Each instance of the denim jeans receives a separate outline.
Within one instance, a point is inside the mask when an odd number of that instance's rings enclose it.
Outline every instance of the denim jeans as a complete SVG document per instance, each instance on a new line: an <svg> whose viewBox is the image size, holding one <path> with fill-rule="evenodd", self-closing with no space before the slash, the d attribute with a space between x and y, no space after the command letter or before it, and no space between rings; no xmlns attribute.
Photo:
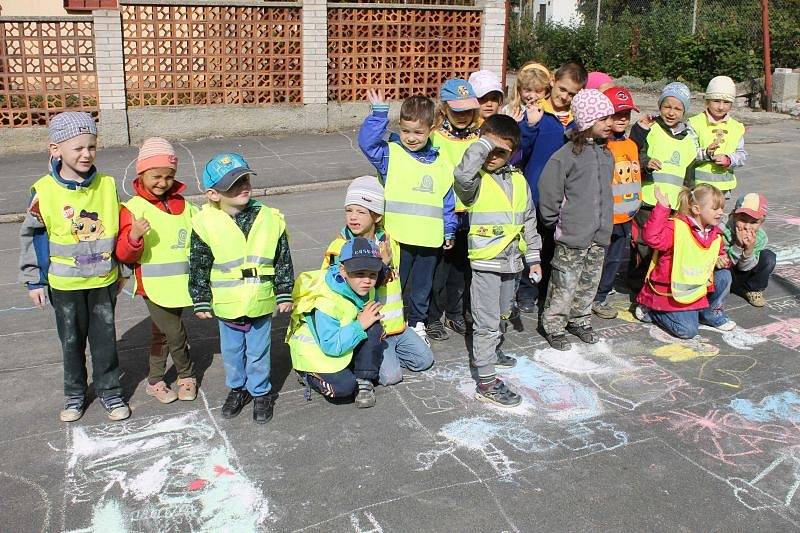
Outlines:
<svg viewBox="0 0 800 533"><path fill-rule="evenodd" d="M622 261L625 250L630 244L631 240L631 221L625 223L613 225L611 240L605 255L600 281L594 301L599 302L604 302L612 289L620 265Z"/></svg>
<svg viewBox="0 0 800 533"><path fill-rule="evenodd" d="M649 314L653 322L672 335L682 339L690 339L698 334L699 324L704 324L714 327L723 324L729 320L728 316L724 313L723 308L724 301L730 290L732 277L730 270L725 269L715 271L714 278L715 292L707 294L709 307L701 310L681 311L675 311L667 312L650 310Z"/></svg>
<svg viewBox="0 0 800 533"><path fill-rule="evenodd" d="M434 276L427 320L428 324L441 319L443 314L447 319L464 321L464 311L469 308L468 295L468 282L470 275L470 270L468 256L468 249L467 230L456 231L454 248L443 252L436 267Z"/></svg>
<svg viewBox="0 0 800 533"><path fill-rule="evenodd" d="M776 255L772 250L765 249L761 251L757 265L752 269L748 271L741 271L736 269L732 269L733 283L733 287L748 292L765 290L768 285L769 277L775 269L776 263Z"/></svg>
<svg viewBox="0 0 800 533"><path fill-rule="evenodd" d="M266 395L271 389L270 381L271 315L255 318L242 329L220 320L219 325L221 350L226 376L226 385L231 389L244 387L254 397Z"/></svg>
<svg viewBox="0 0 800 533"><path fill-rule="evenodd" d="M383 360L380 367L379 376L379 383L385 386L399 383L403 378L402 368L417 372L429 369L434 364L434 357L430 348L411 328L406 328L401 334L388 336L383 340L386 344L383 354Z"/></svg>
<svg viewBox="0 0 800 533"><path fill-rule="evenodd" d="M434 276L438 259L442 249L401 244L401 254L399 270L407 321L412 327L417 323L425 323L427 318Z"/></svg>

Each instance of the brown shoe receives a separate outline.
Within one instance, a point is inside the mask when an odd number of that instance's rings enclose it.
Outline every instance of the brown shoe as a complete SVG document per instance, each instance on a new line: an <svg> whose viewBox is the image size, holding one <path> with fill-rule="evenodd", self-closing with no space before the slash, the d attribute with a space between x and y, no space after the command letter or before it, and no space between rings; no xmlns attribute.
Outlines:
<svg viewBox="0 0 800 533"><path fill-rule="evenodd" d="M197 383L195 378L182 378L177 381L178 391L178 399L184 401L192 401L196 399L197 395Z"/></svg>
<svg viewBox="0 0 800 533"><path fill-rule="evenodd" d="M166 385L164 381L160 381L152 385L148 384L146 388L146 394L155 397L160 402L166 404L173 402L178 399L178 395Z"/></svg>
<svg viewBox="0 0 800 533"><path fill-rule="evenodd" d="M763 291L749 291L744 294L746 299L752 306L759 307L763 307L766 305L766 301L763 296Z"/></svg>

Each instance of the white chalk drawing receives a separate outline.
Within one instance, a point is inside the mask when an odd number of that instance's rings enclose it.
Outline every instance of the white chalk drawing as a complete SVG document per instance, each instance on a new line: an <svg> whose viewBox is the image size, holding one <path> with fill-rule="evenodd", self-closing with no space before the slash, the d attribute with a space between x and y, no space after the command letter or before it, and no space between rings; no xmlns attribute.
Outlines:
<svg viewBox="0 0 800 533"><path fill-rule="evenodd" d="M242 474L226 436L216 429L201 413L194 412L173 418L155 417L135 419L127 422L93 427L76 427L72 429L66 473L66 504L71 508L85 506L91 508L91 520L89 524L79 522L87 513L67 513L66 530L110 533L125 531L256 531L272 516L266 499L259 488Z"/></svg>
<svg viewBox="0 0 800 533"><path fill-rule="evenodd" d="M47 493L41 485L25 477L15 474L4 472L0 472L0 478L5 478L20 483L29 487L35 491L41 499L41 503L44 508L44 515L42 520L40 532L44 533L50 530L50 526L52 510L52 504ZM7 480L4 484L5 489L9 487ZM28 526L35 525L29 521ZM34 501L28 501L29 504L34 504ZM34 517L29 515L28 519L30 520Z"/></svg>
<svg viewBox="0 0 800 533"><path fill-rule="evenodd" d="M371 512L364 510L366 511L362 511L364 517L369 522L369 526L372 529L363 529L361 523L360 517L355 513L350 514L351 525L356 533L383 533L384 530Z"/></svg>
<svg viewBox="0 0 800 533"><path fill-rule="evenodd" d="M612 354L612 341L603 339L596 344L585 344L581 343L573 345L569 351L560 351L550 348L536 351L533 356L534 360L541 363L558 372L564 372L576 374L592 374L613 373L633 366L627 361Z"/></svg>
<svg viewBox="0 0 800 533"><path fill-rule="evenodd" d="M732 488L735 496L744 506L751 510L781 507L789 508L793 506L794 499L800 485L800 447L795 446L784 449L779 453L777 458L752 479L748 480L738 477L729 477L726 481Z"/></svg>
<svg viewBox="0 0 800 533"><path fill-rule="evenodd" d="M731 347L736 349L748 351L752 350L752 347L767 341L765 337L759 335L744 328L737 327L730 331L722 333L722 340ZM702 330L713 331L718 331L709 326L701 325L698 327Z"/></svg>

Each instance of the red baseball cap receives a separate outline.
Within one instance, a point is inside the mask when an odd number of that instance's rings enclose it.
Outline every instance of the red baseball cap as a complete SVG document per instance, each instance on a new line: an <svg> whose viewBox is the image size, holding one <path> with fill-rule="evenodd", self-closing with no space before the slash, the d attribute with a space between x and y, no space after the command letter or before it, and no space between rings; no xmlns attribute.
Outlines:
<svg viewBox="0 0 800 533"><path fill-rule="evenodd" d="M616 86L605 90L604 94L609 98L613 105L615 112L620 112L634 110L638 112L640 111L635 105L631 94L627 88Z"/></svg>
<svg viewBox="0 0 800 533"><path fill-rule="evenodd" d="M768 207L767 199L762 194L756 193L748 193L739 197L735 205L734 212L737 213L744 213L756 219L762 219L767 215Z"/></svg>

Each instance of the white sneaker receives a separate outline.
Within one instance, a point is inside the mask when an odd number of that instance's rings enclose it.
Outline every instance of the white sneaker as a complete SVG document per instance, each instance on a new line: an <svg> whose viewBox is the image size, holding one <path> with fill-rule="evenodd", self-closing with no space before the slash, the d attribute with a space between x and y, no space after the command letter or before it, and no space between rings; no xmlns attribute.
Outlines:
<svg viewBox="0 0 800 533"><path fill-rule="evenodd" d="M729 319L728 321L720 325L716 326L710 326L712 329L723 332L728 332L733 330L738 326L734 321Z"/></svg>
<svg viewBox="0 0 800 533"><path fill-rule="evenodd" d="M651 318L649 314L649 310L646 306L640 305L636 305L634 311L634 315L636 319L642 322L648 323L652 322Z"/></svg>
<svg viewBox="0 0 800 533"><path fill-rule="evenodd" d="M425 342L428 347L430 347L430 342L427 335L425 324L421 322L417 322L412 328L415 333Z"/></svg>

